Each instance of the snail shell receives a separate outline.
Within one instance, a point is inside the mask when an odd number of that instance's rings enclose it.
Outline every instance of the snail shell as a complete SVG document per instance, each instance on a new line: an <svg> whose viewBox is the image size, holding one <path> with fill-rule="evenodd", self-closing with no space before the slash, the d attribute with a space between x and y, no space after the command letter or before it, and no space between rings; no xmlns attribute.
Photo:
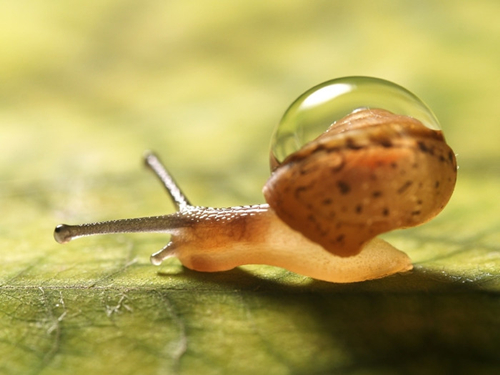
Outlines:
<svg viewBox="0 0 500 375"><path fill-rule="evenodd" d="M445 142L441 131L431 130L419 121L410 117L398 115L379 109L365 109L355 112L335 123L321 136L284 160L273 173L263 190L266 200L279 217L291 227L334 254L341 256L351 256L357 254L368 240L379 234L398 228L411 227L426 222L439 213L450 199L456 180L456 162L454 153Z"/></svg>
<svg viewBox="0 0 500 375"><path fill-rule="evenodd" d="M440 130L433 129L411 116L398 115L376 107L358 109L335 122L320 136L283 158L273 149L271 159L273 173L262 190L268 204L223 208L198 207L191 204L155 154L146 154L146 165L154 171L167 190L178 211L169 215L78 225L58 225L53 233L56 241L62 243L78 237L98 234L132 232L159 232L171 234L170 242L161 250L151 256L152 263L158 265L165 259L176 256L184 266L197 271L212 272L228 270L243 264L264 264L278 266L303 275L331 282L354 282L378 278L412 269L409 256L375 236L393 229L415 226L431 219L447 204L455 184L457 167L454 153L446 143ZM305 103L311 108L311 97L317 103L325 103L325 95L344 93L352 82L352 87L378 87L384 95L404 98L404 103L414 103L417 98L397 85L366 77L353 77L325 83L307 92L290 107L284 118ZM423 104L417 102L415 113L428 114Z"/></svg>

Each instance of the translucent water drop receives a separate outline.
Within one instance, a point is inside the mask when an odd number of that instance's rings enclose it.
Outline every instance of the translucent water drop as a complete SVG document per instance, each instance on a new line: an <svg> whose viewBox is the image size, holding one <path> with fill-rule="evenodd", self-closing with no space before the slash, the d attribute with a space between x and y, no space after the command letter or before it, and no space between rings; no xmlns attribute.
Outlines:
<svg viewBox="0 0 500 375"><path fill-rule="evenodd" d="M298 150L305 144L313 140L327 129L331 124L360 108L384 109L396 114L409 116L418 119L426 126L434 130L440 130L440 126L434 114L419 98L404 88L391 82L377 78L357 76L359 77L344 77L325 82L310 89L296 99L286 111L274 133L271 145L271 159L272 169L289 155Z"/></svg>

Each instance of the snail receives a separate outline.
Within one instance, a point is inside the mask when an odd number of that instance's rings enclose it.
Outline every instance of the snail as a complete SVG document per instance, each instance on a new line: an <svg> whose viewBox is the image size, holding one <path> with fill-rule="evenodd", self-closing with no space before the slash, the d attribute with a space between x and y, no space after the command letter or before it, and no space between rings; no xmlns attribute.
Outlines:
<svg viewBox="0 0 500 375"><path fill-rule="evenodd" d="M163 232L171 235L170 242L161 250L151 256L151 262L157 266L169 257L177 257L184 266L192 270L208 272L224 271L246 264L264 264L281 267L293 272L324 281L346 283L379 278L413 269L409 256L376 236L394 229L416 226L429 220L439 213L449 201L455 185L457 168L455 154L447 144L432 112L410 92L391 82L369 77L346 77L326 82L307 91L289 107L273 137L271 156L272 174L262 190L267 204L222 208L201 207L192 205L155 154L146 153L145 163L160 179L177 209L175 213L162 216L127 219L74 226L61 224L55 228L54 236L57 242L64 243L74 238L96 234L134 232ZM318 136L310 132L322 127L327 130Z"/></svg>

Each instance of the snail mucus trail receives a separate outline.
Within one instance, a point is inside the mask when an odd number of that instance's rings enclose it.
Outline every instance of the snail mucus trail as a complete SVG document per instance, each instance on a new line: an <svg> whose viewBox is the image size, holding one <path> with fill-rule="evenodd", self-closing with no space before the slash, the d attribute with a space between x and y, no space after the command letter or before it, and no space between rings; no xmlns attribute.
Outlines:
<svg viewBox="0 0 500 375"><path fill-rule="evenodd" d="M456 162L454 153L445 142L441 131L431 129L413 117L394 114L386 110L365 108L356 110L332 124L327 131L281 161L273 157L274 171L263 189L267 204L222 208L201 207L192 205L155 154L146 154L145 163L159 178L178 211L168 215L111 221L74 226L61 224L55 228L54 236L57 242L64 243L78 237L99 234L133 232L159 232L171 234L170 242L162 249L151 256L151 262L157 266L165 259L176 256L186 268L206 272L225 271L244 264L264 264L281 267L299 274L331 282L355 282L378 278L412 269L412 263L408 256L377 236L390 230L418 225L429 220L442 210L450 198L456 181Z"/></svg>

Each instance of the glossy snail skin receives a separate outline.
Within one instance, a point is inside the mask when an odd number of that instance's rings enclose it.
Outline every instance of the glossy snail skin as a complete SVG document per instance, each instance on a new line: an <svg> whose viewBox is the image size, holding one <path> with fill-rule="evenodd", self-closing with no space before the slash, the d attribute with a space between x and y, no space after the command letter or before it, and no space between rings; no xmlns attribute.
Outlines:
<svg viewBox="0 0 500 375"><path fill-rule="evenodd" d="M440 212L448 202L455 186L457 167L454 153L445 141L436 119L424 104L410 92L390 82L368 77L346 77L321 84L303 94L288 109L273 138L271 158L272 174L262 190L268 204L223 208L198 207L192 205L156 156L150 152L145 158L146 165L154 171L166 189L177 209L175 213L168 215L71 226L62 224L56 227L54 235L57 242L62 243L78 237L97 234L132 232L163 232L171 235L170 242L161 250L151 256L151 262L157 266L165 259L176 256L186 268L206 272L225 271L244 264L263 264L281 267L302 275L330 282L355 282L379 278L413 269L409 256L375 236L395 229L416 226L428 221ZM391 99L387 110L382 105L386 98ZM315 129L310 135L302 125Z"/></svg>
<svg viewBox="0 0 500 375"><path fill-rule="evenodd" d="M374 239L365 245L364 251L355 256L342 257L331 254L282 222L267 204L224 208L215 208L192 206L182 193L166 170L154 154L146 154L146 163L157 173L178 209L176 213L163 216L121 220L72 226L63 224L56 227L54 235L57 242L64 243L78 237L99 234L131 232L159 232L171 234L171 241L161 250L151 256L151 262L157 266L165 259L176 256L184 266L193 270L207 272L225 271L241 265L250 264L263 264L281 267L302 275L325 281L342 283L368 280L406 271L413 267L408 256L381 239Z"/></svg>

